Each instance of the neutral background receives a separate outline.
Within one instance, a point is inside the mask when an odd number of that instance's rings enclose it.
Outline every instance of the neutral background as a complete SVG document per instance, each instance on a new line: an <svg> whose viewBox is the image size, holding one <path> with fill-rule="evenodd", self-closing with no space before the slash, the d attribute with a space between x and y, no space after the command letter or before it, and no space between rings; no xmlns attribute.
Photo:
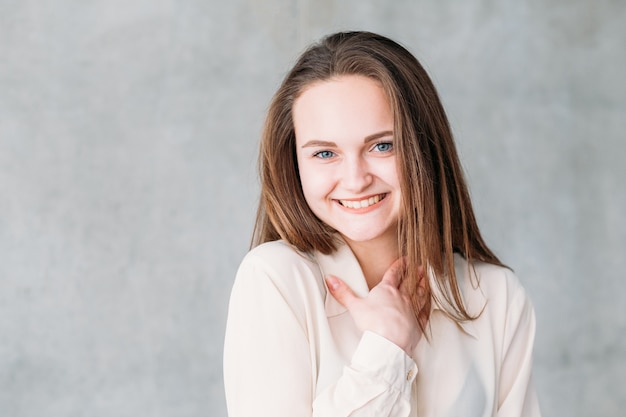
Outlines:
<svg viewBox="0 0 626 417"><path fill-rule="evenodd" d="M303 47L326 33L342 29L366 29L380 32L402 42L424 63L438 87L454 129L483 231L496 252L515 269L534 299L538 320L534 373L545 416L622 416L626 405L626 243L625 140L626 82L626 2L621 0L343 1L76 0L38 1L0 0L0 417L129 416L225 416L221 364L223 335L229 291L238 264L248 247L258 189L255 168L258 136L268 101L285 73Z"/></svg>

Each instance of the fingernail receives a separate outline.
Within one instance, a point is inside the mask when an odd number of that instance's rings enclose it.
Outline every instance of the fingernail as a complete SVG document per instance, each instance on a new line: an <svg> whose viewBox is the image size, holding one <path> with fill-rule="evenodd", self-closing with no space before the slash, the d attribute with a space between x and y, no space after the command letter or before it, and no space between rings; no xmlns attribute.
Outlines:
<svg viewBox="0 0 626 417"><path fill-rule="evenodd" d="M338 279L332 276L327 276L326 279L327 284L330 288L334 290L338 288L339 284L339 283Z"/></svg>

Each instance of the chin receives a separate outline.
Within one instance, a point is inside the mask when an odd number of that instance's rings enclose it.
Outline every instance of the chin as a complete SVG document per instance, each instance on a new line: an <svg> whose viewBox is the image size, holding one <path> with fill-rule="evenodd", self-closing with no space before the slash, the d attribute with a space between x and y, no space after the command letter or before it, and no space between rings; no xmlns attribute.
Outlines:
<svg viewBox="0 0 626 417"><path fill-rule="evenodd" d="M380 240L387 240L391 238L395 238L396 235L394 230L393 236L389 231L374 232L370 230L361 232L357 231L344 231L338 230L345 240L357 243L363 243L374 242Z"/></svg>

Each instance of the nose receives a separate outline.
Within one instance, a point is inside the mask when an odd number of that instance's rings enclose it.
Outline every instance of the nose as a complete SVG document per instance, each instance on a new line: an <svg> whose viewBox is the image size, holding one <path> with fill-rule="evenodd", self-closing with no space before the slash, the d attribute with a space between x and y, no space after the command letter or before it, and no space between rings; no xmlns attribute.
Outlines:
<svg viewBox="0 0 626 417"><path fill-rule="evenodd" d="M348 191L355 193L361 192L371 185L373 181L373 176L367 162L361 157L349 157L344 160L341 180L344 188Z"/></svg>

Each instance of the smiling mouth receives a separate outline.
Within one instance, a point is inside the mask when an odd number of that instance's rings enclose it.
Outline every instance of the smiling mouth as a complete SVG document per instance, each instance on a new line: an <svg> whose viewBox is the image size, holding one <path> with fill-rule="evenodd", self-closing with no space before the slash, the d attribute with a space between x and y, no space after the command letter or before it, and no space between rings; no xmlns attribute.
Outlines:
<svg viewBox="0 0 626 417"><path fill-rule="evenodd" d="M385 198L387 194L381 194L370 197L365 199L359 200L337 200L342 206L353 209L366 208L375 204L379 202Z"/></svg>

